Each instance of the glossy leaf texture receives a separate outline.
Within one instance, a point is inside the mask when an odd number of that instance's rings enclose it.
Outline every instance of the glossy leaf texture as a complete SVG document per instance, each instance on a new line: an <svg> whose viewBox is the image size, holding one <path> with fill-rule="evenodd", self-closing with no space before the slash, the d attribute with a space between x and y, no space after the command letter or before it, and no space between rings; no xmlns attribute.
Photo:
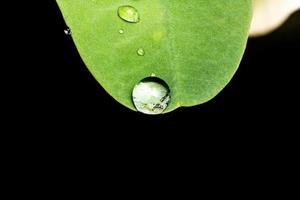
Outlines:
<svg viewBox="0 0 300 200"><path fill-rule="evenodd" d="M219 93L231 79L239 64L246 45L252 13L252 0L247 0L57 0L66 22L72 31L72 37L81 56L91 73L111 96L119 102L131 109L135 110L132 98L132 92L135 85L141 80L153 74L166 82L170 89L171 100L165 112L171 111L180 106L191 106L203 103L211 99ZM122 6L130 6L138 10L139 18L138 23L130 23L123 20L118 16L118 9Z"/></svg>

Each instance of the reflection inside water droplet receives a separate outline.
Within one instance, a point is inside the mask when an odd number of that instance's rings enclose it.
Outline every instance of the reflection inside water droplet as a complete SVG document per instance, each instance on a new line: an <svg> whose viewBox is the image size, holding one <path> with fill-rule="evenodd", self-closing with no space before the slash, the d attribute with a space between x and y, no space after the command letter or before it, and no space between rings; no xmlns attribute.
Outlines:
<svg viewBox="0 0 300 200"><path fill-rule="evenodd" d="M171 98L170 95L170 90L166 82L159 78L155 77L147 77L136 84L133 90L132 94L133 102L137 110L145 114L152 114L152 115L161 113L166 109Z"/></svg>
<svg viewBox="0 0 300 200"><path fill-rule="evenodd" d="M71 35L72 33L71 34L71 29L68 27L67 26L64 30L64 33L67 35Z"/></svg>
<svg viewBox="0 0 300 200"><path fill-rule="evenodd" d="M139 22L140 19L139 14L137 9L131 6L127 5L123 6L120 6L118 9L118 16L122 19L128 22L135 23Z"/></svg>

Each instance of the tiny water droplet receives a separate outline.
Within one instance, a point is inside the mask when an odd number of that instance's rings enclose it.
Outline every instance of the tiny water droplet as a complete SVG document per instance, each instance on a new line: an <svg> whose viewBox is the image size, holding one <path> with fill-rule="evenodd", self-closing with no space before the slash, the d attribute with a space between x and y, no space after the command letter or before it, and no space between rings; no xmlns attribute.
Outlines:
<svg viewBox="0 0 300 200"><path fill-rule="evenodd" d="M124 33L124 29L119 29L119 33L122 34Z"/></svg>
<svg viewBox="0 0 300 200"><path fill-rule="evenodd" d="M147 77L142 80L138 83L135 86L132 93L133 102L137 110L145 114L152 114L150 115L160 114L166 109L171 98L170 95L170 90L168 86L162 79L155 77Z"/></svg>
<svg viewBox="0 0 300 200"><path fill-rule="evenodd" d="M71 35L72 33L70 28L68 27L67 26L64 30L64 33L67 35Z"/></svg>
<svg viewBox="0 0 300 200"><path fill-rule="evenodd" d="M141 48L140 47L137 51L137 54L140 56L144 56L145 55L145 51Z"/></svg>
<svg viewBox="0 0 300 200"><path fill-rule="evenodd" d="M127 5L123 6L120 6L118 9L118 16L122 19L128 22L135 23L139 22L140 19L139 14L137 9L131 6Z"/></svg>
<svg viewBox="0 0 300 200"><path fill-rule="evenodd" d="M154 77L157 75L155 73L150 73L152 74L149 76Z"/></svg>

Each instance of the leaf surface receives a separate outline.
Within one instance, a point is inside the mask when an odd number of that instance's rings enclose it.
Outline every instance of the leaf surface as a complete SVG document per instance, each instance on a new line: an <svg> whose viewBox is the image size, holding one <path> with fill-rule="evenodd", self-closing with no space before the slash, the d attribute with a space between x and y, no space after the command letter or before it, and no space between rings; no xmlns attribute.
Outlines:
<svg viewBox="0 0 300 200"><path fill-rule="evenodd" d="M172 111L180 106L192 106L206 102L218 94L231 79L239 64L245 48L252 14L252 0L247 0L57 0L66 22L72 31L72 37L81 56L91 73L112 97L129 108L135 110L131 97L133 88L140 80L153 74L162 79L168 84L171 91L171 100L166 112ZM118 15L118 7L128 5L137 9L139 14L139 23L129 23L121 19ZM142 57L136 52L140 49L145 51ZM120 30L125 31L121 35Z"/></svg>

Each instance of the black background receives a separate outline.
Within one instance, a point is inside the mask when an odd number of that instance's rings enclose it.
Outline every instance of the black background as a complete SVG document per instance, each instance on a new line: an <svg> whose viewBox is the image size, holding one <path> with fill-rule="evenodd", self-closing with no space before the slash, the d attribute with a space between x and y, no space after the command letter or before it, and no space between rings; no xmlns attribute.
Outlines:
<svg viewBox="0 0 300 200"><path fill-rule="evenodd" d="M261 190L278 195L278 191L283 191L282 183L286 184L292 181L280 180L295 176L295 172L299 140L295 138L299 132L298 125L299 58L300 46L300 12L296 13L280 28L268 36L250 39L240 67L232 80L218 96L207 103L189 108L181 108L168 114L156 116L148 116L128 110L110 97L94 79L81 60L70 37L64 34L65 24L58 8L54 0L40 0L36 1L10 1L12 8L1 3L2 17L1 31L4 35L1 42L1 96L1 145L4 177L9 176L8 182L4 179L6 187L11 187L10 181L26 190L23 194L32 193L26 186L33 188L31 182L37 182L43 192L45 188L44 179L52 185L65 184L67 179L81 186L92 181L77 181L91 177L94 181L97 175L101 175L100 182L104 179L105 175L109 176L108 187L120 177L128 177L130 181L136 173L141 181L143 176L158 183L166 177L172 180L201 176L198 183L205 181L206 186L211 187L211 181L223 186L234 182L238 183L244 192L243 179L251 184L249 194ZM288 189L293 191L294 185L287 184ZM194 184L191 188L195 187L194 181L183 181ZM204 175L210 176L207 182ZM267 186L271 186L271 190L267 190Z"/></svg>
<svg viewBox="0 0 300 200"><path fill-rule="evenodd" d="M262 127L267 128L281 127L287 130L297 121L297 110L298 76L300 44L300 12L295 13L282 27L267 36L249 39L246 51L239 68L233 79L219 95L205 104L187 108L181 108L167 114L156 116L149 116L134 112L121 105L109 96L93 77L87 69L74 46L72 38L64 34L65 23L55 1L40 1L29 11L25 11L28 15L20 22L12 23L16 43L12 43L13 53L17 52L17 56L10 61L12 68L17 69L16 73L8 74L6 85L9 89L7 106L10 118L14 121L25 121L24 126L36 127L41 124L46 129L63 126L69 128L95 128L96 132L104 132L101 127L118 128L142 132L146 130L154 131L163 130L170 133L180 127L197 132L207 134L214 129L221 128L220 134L224 134L226 130L236 130L242 132L249 130L256 132ZM209 132L203 130L209 127Z"/></svg>

